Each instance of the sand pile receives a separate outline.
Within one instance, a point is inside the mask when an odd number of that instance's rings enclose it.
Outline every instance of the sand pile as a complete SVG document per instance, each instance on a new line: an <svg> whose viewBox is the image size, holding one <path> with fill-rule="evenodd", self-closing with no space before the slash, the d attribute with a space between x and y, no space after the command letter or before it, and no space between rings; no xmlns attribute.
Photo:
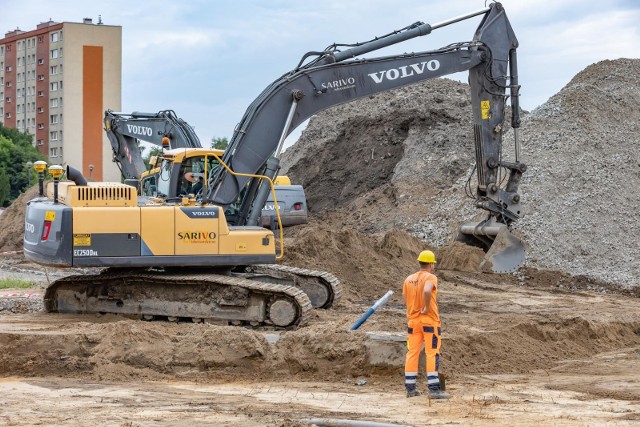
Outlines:
<svg viewBox="0 0 640 427"><path fill-rule="evenodd" d="M22 250L23 245L24 227L26 204L28 201L38 196L38 185L35 185L17 198L5 211L0 217L0 252Z"/></svg>
<svg viewBox="0 0 640 427"><path fill-rule="evenodd" d="M428 247L425 243L403 231L393 230L381 236L368 235L348 229L334 229L328 223L313 221L305 227L296 227L291 231L286 243L284 264L328 271L340 278L345 292L344 299L348 301L361 302L368 302L378 299L389 290L395 290L394 300L400 301L403 279L417 269L416 254Z"/></svg>

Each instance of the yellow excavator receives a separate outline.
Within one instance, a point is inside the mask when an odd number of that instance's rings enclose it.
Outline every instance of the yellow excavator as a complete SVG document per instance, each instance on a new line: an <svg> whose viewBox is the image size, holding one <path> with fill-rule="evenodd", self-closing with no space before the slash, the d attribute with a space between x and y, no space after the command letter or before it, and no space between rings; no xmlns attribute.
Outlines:
<svg viewBox="0 0 640 427"><path fill-rule="evenodd" d="M502 5L496 2L481 10L431 25L419 22L366 42L332 46L305 54L295 68L274 81L249 105L223 155L203 153L203 189L196 194L174 195L158 191L155 198L138 195L139 182L113 183L90 183L74 168L66 167L66 181L59 181L64 171L59 165L49 168L55 181L48 186L47 195L28 202L25 223L24 252L28 259L44 264L78 267L108 267L99 274L70 276L56 281L47 290L44 303L48 311L91 313L118 313L138 316L144 319L164 318L290 328L302 324L311 308L328 308L341 296L340 284L331 273L301 269L275 264L284 250L272 231L259 226L266 200L274 195L273 182L279 171L279 159L286 136L312 115L334 105L461 71L469 70L478 180L475 205L488 213L484 222L463 225L459 231L466 240L493 251L491 262L495 271L512 271L524 261L524 245L509 232L511 225L522 216L518 186L526 166L521 163L517 129L520 125L516 50L518 43ZM471 41L455 43L436 50L370 58L362 55L429 33L438 28L478 16L481 21ZM510 96L515 155L507 162L502 155L505 102ZM172 132L161 135L171 143ZM164 165L156 176L163 180ZM176 174L166 174L171 179L178 179Z"/></svg>

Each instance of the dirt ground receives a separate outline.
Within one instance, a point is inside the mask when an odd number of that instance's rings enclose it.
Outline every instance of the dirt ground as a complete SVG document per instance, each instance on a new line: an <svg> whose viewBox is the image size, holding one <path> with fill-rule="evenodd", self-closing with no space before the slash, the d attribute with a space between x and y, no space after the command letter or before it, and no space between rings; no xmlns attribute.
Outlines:
<svg viewBox="0 0 640 427"><path fill-rule="evenodd" d="M591 65L547 103L523 117L522 146L530 169L523 177L522 193L526 214L519 226L530 249L525 267L510 275L480 272L483 251L450 242L461 222L478 219L478 211L464 193L466 181L472 182L473 140L469 86L442 78L323 111L314 117L300 139L283 157L286 174L305 187L312 217L309 224L286 230L285 264L332 272L343 282L344 298L330 310L314 310L302 328L286 331L190 323L150 322L115 316L61 315L41 312L44 287L62 275L89 272L56 270L28 263L20 256L5 253L21 249L26 204L38 191L33 187L0 216L0 279L15 277L33 282L33 289L0 290L0 425L231 426L301 426L316 418L382 422L403 425L577 425L640 425L640 287L638 283L638 240L634 233L640 223L637 192L629 192L638 176L637 113L639 60L620 59ZM450 401L430 401L426 396L406 399L403 384L405 316L401 299L402 279L416 270L416 253L429 247L438 256L439 302L443 322L442 373L446 374ZM396 294L355 333L348 329L388 289ZM618 206L611 212L603 222L602 206Z"/></svg>
<svg viewBox="0 0 640 427"><path fill-rule="evenodd" d="M115 316L90 316L5 312L0 315L0 425L94 425L142 426L197 425L300 426L311 418L364 420L408 425L634 425L640 422L640 300L635 293L615 286L553 272L525 269L514 276L441 270L440 304L443 315L443 368L451 401L430 401L425 397L407 399L404 395L402 365L378 363L366 349L370 333L402 335L405 329L403 309L397 297L400 284L381 274L381 281L365 293L364 280L344 280L348 296L334 309L316 312L306 327L286 332L187 323L147 322ZM383 289L395 289L394 299L354 333L347 331ZM384 245L404 260L399 248L413 243L400 232L371 241L373 251ZM3 258L3 270L19 276L29 270L30 265L17 257ZM337 234L323 237L348 244L350 237L362 244L361 237ZM40 280L36 290L17 290L23 294L42 292L46 279ZM306 238L319 237L307 229Z"/></svg>

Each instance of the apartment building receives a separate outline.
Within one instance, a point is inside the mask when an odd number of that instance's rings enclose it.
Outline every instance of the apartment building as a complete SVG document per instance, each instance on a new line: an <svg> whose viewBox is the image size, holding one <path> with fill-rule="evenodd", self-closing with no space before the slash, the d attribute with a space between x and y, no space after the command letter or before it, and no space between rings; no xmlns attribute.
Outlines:
<svg viewBox="0 0 640 427"><path fill-rule="evenodd" d="M33 135L34 146L49 159L50 164L70 165L82 171L85 176L93 180L120 181L120 172L112 160L110 144L103 130L103 116L106 109L121 111L121 99L122 27L105 25L87 18L81 23L48 21L40 24L32 31L13 30L6 33L4 38L0 40L0 121L4 126L28 132Z"/></svg>

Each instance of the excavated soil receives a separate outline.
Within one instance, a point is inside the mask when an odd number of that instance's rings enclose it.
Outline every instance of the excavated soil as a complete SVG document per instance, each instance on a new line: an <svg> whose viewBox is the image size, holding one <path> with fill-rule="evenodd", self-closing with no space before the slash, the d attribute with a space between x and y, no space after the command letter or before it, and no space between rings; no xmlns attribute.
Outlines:
<svg viewBox="0 0 640 427"><path fill-rule="evenodd" d="M22 250L23 242L23 234L25 217L26 205L28 201L38 196L38 185L35 185L17 198L4 212L0 217L0 252L13 251Z"/></svg>
<svg viewBox="0 0 640 427"><path fill-rule="evenodd" d="M634 425L640 411L640 287L636 287L638 242L632 231L638 228L638 196L632 190L640 179L638 150L634 150L638 134L639 60L625 59L595 64L577 75L563 90L524 118L521 131L524 159L530 166L521 185L526 215L517 226L530 248L526 265L514 274L491 274L479 271L484 252L453 241L457 224L480 216L464 191L474 156L468 86L443 79L382 94L320 113L311 120L300 141L285 153L286 174L306 188L312 217L309 224L286 230L285 264L333 272L343 283L344 297L332 310L314 310L306 324L293 332L187 323L147 322L115 316L62 315L27 312L38 308L33 299L49 282L67 271L38 267L17 256L0 258L1 277L29 278L38 289L0 291L0 395L4 395L0 423L10 425L58 424L195 425L298 426L307 418L343 418L416 425L455 423L463 425ZM416 269L416 255L423 249L433 249L438 257L439 301L443 324L442 370L453 398L447 402L432 402L424 397L406 400L402 386L405 321L401 292L403 279ZM32 188L0 216L0 252L21 249L25 202L38 192ZM395 295L356 332L348 331L357 318L390 289ZM374 335L392 343L386 353L375 349Z"/></svg>

